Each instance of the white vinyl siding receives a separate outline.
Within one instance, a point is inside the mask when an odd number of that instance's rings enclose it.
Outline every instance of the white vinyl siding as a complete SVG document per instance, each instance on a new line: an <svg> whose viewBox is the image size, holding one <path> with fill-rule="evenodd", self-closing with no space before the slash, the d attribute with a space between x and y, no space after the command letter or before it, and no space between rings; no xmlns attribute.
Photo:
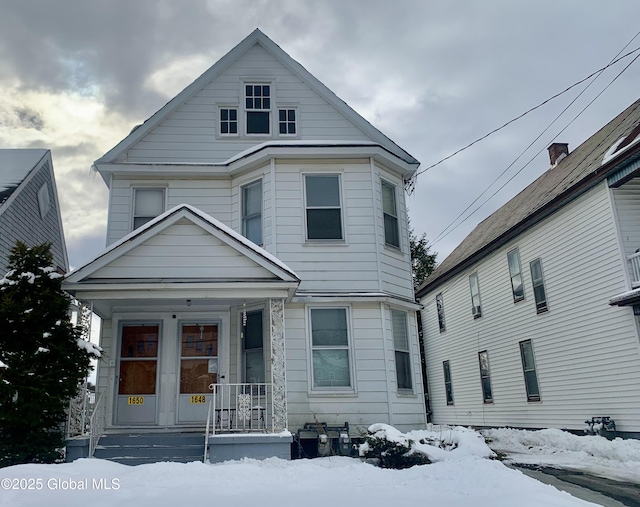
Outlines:
<svg viewBox="0 0 640 507"><path fill-rule="evenodd" d="M220 139L212 143L213 138L220 137L218 121L218 108L244 103L244 83L250 84L246 76L256 76L257 71L278 83L272 89L272 107L279 102L297 105L298 116L304 119L304 128L298 123L298 138L310 140L349 140L368 141L368 137L307 85L257 44L208 85L196 93L128 151L126 159L130 162L222 162L264 140L265 135L238 136L228 140ZM245 132L244 119L239 110L239 132Z"/></svg>
<svg viewBox="0 0 640 507"><path fill-rule="evenodd" d="M638 354L638 333L632 309L608 306L611 297L629 290L626 261L622 256L607 183L602 183L491 254L474 266L426 294L421 300L427 371L442 372L442 361L450 359L455 387L455 411L447 406L441 376L432 375L429 391L434 423L488 426L557 427L582 431L584 420L596 414L612 416L619 431L640 431L640 392L629 388L640 383L640 358ZM505 257L517 245L523 267L538 258L543 259L546 293L553 295L553 310L537 315L534 297L529 296L514 306ZM534 346L536 369L542 403L527 403L519 346L523 340L531 340ZM481 387L478 381L478 351L490 351L493 404L483 404ZM483 318L475 321L469 318L469 272L479 271L482 281ZM447 306L447 331L445 340L439 331L435 298L439 292L445 294Z"/></svg>

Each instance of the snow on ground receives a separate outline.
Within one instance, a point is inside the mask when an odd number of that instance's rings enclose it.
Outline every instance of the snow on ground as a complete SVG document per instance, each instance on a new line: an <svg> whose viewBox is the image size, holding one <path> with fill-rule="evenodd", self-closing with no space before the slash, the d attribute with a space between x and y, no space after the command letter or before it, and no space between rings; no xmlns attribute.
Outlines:
<svg viewBox="0 0 640 507"><path fill-rule="evenodd" d="M87 507L128 506L178 507L184 505L220 505L274 507L303 505L307 507L354 505L371 507L395 505L434 505L452 507L540 507L576 507L592 505L528 477L496 460L487 458L492 454L478 434L468 429L439 427L403 434L385 424L381 429L393 438L414 440L420 451L425 452L437 462L404 470L381 469L355 458L339 457L289 461L273 458L262 461L247 459L216 464L190 463L158 463L132 467L96 459L82 459L68 464L50 465L28 464L0 469L0 505L16 507L41 506ZM442 442L445 449L428 444Z"/></svg>
<svg viewBox="0 0 640 507"><path fill-rule="evenodd" d="M608 478L640 483L640 440L615 438L612 442L601 436L576 435L556 429L548 429L536 431L500 428L483 431L484 436L488 439L491 449L507 454L509 462L516 463L545 465L581 471Z"/></svg>

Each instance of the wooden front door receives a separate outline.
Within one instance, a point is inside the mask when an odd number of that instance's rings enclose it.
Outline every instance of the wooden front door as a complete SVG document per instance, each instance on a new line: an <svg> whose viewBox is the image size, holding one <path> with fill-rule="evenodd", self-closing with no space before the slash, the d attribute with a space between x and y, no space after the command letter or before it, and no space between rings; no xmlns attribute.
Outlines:
<svg viewBox="0 0 640 507"><path fill-rule="evenodd" d="M116 423L121 424L152 424L156 422L157 406L157 388L158 356L160 329L158 324L149 325L133 324L131 325L122 325L119 361L119 370L116 405Z"/></svg>
<svg viewBox="0 0 640 507"><path fill-rule="evenodd" d="M178 422L183 423L195 422L204 424L206 420L209 401L213 395L209 386L218 382L218 337L219 333L218 324L198 324L182 324L180 332L180 360L179 369L180 373L178 401Z"/></svg>

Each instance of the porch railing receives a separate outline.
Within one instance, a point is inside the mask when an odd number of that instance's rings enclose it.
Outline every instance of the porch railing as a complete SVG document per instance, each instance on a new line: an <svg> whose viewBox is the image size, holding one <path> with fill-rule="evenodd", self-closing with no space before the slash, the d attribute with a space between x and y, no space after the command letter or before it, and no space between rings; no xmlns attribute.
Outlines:
<svg viewBox="0 0 640 507"><path fill-rule="evenodd" d="M106 415L105 405L103 393L101 392L98 397L93 408L89 421L89 433L90 439L88 456L92 457L99 439L104 432Z"/></svg>
<svg viewBox="0 0 640 507"><path fill-rule="evenodd" d="M631 282L632 288L636 288L640 287L640 252L638 252L628 257L628 260L630 265L632 278Z"/></svg>
<svg viewBox="0 0 640 507"><path fill-rule="evenodd" d="M233 384L212 384L212 396L207 425L210 425L212 433L251 432L272 432L273 396L272 384L266 383L235 383Z"/></svg>

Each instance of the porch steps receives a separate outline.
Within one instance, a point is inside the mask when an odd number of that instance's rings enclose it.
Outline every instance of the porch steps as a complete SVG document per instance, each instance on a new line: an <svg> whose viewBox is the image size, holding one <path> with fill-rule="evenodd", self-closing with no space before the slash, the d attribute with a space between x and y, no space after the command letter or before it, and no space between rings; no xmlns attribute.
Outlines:
<svg viewBox="0 0 640 507"><path fill-rule="evenodd" d="M194 461L202 461L203 457L205 438L203 433L147 433L105 434L99 440L94 453L94 457L128 465L135 465L167 461L184 463Z"/></svg>

